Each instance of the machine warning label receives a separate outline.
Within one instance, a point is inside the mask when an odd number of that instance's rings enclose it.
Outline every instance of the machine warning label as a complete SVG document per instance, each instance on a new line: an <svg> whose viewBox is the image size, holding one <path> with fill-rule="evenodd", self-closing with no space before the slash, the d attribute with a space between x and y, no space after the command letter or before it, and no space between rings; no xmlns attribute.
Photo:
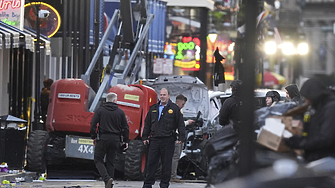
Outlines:
<svg viewBox="0 0 335 188"><path fill-rule="evenodd" d="M80 99L80 94L65 93L58 93L58 98L62 98L73 99Z"/></svg>
<svg viewBox="0 0 335 188"><path fill-rule="evenodd" d="M139 101L139 96L136 95L126 94L124 95L124 99L136 101Z"/></svg>
<svg viewBox="0 0 335 188"><path fill-rule="evenodd" d="M85 139L79 138L78 143L80 144L93 145L93 143L92 139Z"/></svg>
<svg viewBox="0 0 335 188"><path fill-rule="evenodd" d="M65 151L66 157L78 158L82 159L86 159L93 160L94 158L94 147L92 139L91 139L88 137L82 137L70 135L67 135L66 138L65 147Z"/></svg>

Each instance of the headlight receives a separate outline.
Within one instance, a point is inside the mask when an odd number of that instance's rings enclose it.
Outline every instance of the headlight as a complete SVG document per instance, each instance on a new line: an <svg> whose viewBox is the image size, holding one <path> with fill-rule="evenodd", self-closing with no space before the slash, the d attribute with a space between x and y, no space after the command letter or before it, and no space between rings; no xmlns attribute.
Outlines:
<svg viewBox="0 0 335 188"><path fill-rule="evenodd" d="M306 43L300 43L298 46L298 53L301 55L306 55L308 52L308 44Z"/></svg>
<svg viewBox="0 0 335 188"><path fill-rule="evenodd" d="M269 41L265 43L265 53L268 54L274 54L276 52L277 48L276 43L273 41Z"/></svg>
<svg viewBox="0 0 335 188"><path fill-rule="evenodd" d="M286 42L281 45L282 49L282 52L286 55L292 55L296 53L296 51L292 43L290 42Z"/></svg>

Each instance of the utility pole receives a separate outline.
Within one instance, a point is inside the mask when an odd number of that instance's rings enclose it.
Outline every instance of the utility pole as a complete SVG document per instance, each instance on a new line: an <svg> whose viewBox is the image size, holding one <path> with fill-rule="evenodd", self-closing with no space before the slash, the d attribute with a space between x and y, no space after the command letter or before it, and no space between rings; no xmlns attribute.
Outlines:
<svg viewBox="0 0 335 188"><path fill-rule="evenodd" d="M207 64L207 44L208 26L208 14L209 10L205 7L201 7L203 8L200 8L200 25L201 23L200 32L200 38L199 38L201 42L200 47L201 51L200 52L200 62L199 79L206 85Z"/></svg>
<svg viewBox="0 0 335 188"><path fill-rule="evenodd" d="M255 148L253 140L253 129L252 122L254 122L254 110L255 106L254 101L255 75L255 70L256 58L255 54L256 36L256 21L258 6L258 0L247 0L246 3L246 10L245 19L246 23L245 42L245 47L243 50L243 63L239 69L243 68L243 75L241 75L243 83L242 86L242 93L241 95L243 108L241 110L241 127L239 135L240 135L241 145L240 150L239 173L240 176L245 176L249 174L253 171L254 162Z"/></svg>
<svg viewBox="0 0 335 188"><path fill-rule="evenodd" d="M36 73L35 74L35 102L34 119L34 123L36 129L40 123L41 118L40 100L40 21L39 14L41 2L36 2L35 7L36 5L36 34L35 53L35 69Z"/></svg>

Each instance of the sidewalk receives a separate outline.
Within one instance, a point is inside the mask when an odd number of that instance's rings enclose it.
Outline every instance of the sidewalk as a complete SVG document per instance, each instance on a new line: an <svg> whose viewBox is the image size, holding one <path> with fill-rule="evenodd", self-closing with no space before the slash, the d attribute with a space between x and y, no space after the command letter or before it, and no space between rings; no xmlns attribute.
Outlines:
<svg viewBox="0 0 335 188"><path fill-rule="evenodd" d="M47 181L39 182L32 182L30 183L24 182L17 184L13 187L6 187L9 188L61 188L73 188L77 187L84 188L104 188L105 186L103 181L87 180L88 181L80 180L45 180ZM139 188L143 186L143 181L127 181L117 180L113 182L114 184L114 188ZM182 183L172 183L170 184L170 188L203 188L207 185L204 183L193 183L186 182ZM154 186L152 187L155 188L159 188L159 181L156 181Z"/></svg>
<svg viewBox="0 0 335 188"><path fill-rule="evenodd" d="M36 172L20 172L16 174L12 174L8 173L0 172L0 187L3 187L2 183L3 179L11 182L15 182L15 178L25 178L25 181L18 183L12 187L21 188L35 187L46 188L57 188L72 187L78 186L82 187L101 188L105 187L103 181L89 180L82 180L60 179L48 179L42 182L32 182L32 180L38 179ZM204 188L206 184L205 181L199 180L184 180L179 183L171 183L170 188ZM119 187L123 187L136 188L142 187L144 181L132 181L114 180L114 186L115 188ZM159 188L159 182L158 180L152 188ZM7 186L10 187L12 186Z"/></svg>
<svg viewBox="0 0 335 188"><path fill-rule="evenodd" d="M12 174L3 172L0 172L0 184L1 184L3 180L7 180L11 182L15 181L15 178L24 178L28 180L29 180L33 181L31 180L36 179L38 178L36 173L34 172L20 172L16 174Z"/></svg>

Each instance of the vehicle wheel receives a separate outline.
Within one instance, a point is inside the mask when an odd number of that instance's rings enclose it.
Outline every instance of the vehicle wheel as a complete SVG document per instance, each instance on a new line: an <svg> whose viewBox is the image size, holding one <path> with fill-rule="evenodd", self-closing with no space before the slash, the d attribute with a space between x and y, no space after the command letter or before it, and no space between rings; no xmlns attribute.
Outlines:
<svg viewBox="0 0 335 188"><path fill-rule="evenodd" d="M143 180L144 178L145 169L147 153L147 149L146 147L141 140L131 140L129 143L128 150L127 148L125 159L125 166L124 168L125 178L131 180Z"/></svg>
<svg viewBox="0 0 335 188"><path fill-rule="evenodd" d="M27 143L27 164L26 169L30 171L39 172L44 172L46 169L46 164L45 153L46 149L49 139L49 133L46 131L41 130L37 130L30 133Z"/></svg>

